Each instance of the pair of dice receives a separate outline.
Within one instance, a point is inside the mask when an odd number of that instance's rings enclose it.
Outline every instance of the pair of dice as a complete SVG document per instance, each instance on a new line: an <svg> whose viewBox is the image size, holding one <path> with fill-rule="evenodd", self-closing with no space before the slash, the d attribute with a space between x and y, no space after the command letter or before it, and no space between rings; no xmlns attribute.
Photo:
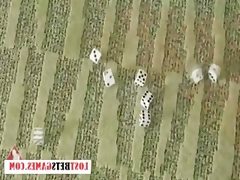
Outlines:
<svg viewBox="0 0 240 180"><path fill-rule="evenodd" d="M106 70L103 73L103 79L106 87L110 87L114 85L115 83L115 78L114 78L112 70L110 68ZM93 48L90 54L89 59L96 64L98 64L100 60L102 55L100 51L98 49L94 48Z"/></svg>
<svg viewBox="0 0 240 180"><path fill-rule="evenodd" d="M212 83L216 83L220 74L220 70L221 70L219 66L215 64L214 64L210 65L210 66L208 70L208 77L211 81ZM191 76L191 78L195 84L199 83L202 79L203 81L204 76L203 78L203 73L201 68L196 68L198 69L193 70Z"/></svg>

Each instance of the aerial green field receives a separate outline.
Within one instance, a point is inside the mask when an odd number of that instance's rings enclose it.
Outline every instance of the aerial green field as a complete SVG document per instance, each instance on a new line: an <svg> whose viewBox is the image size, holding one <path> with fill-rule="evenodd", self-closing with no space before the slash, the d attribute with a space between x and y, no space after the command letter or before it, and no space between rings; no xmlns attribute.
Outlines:
<svg viewBox="0 0 240 180"><path fill-rule="evenodd" d="M0 159L1 167L12 147L16 145L24 159L92 159L92 175L4 175L3 169L0 174L0 180L30 180L34 179L47 180L53 179L58 180L184 180L240 180L240 30L240 0L235 0L0 0ZM146 89L153 93L154 99L150 106L151 118L150 127L139 127L140 100ZM207 70L212 63L221 66L221 73L218 81L215 85L208 80ZM32 130L37 127L44 128L44 146L36 146L32 140ZM191 71L197 66L203 66L204 79L194 86L190 79ZM134 81L138 68L147 71L147 80L144 87L135 88ZM116 82L114 86L108 88L104 86L103 71L109 68L112 69ZM99 64L95 64L88 58L93 47L99 49L102 54Z"/></svg>

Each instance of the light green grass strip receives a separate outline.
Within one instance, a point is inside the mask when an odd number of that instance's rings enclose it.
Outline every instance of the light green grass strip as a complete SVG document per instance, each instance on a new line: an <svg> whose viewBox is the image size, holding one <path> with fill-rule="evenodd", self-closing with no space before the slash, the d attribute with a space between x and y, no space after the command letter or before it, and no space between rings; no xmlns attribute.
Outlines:
<svg viewBox="0 0 240 180"><path fill-rule="evenodd" d="M39 51L41 48L42 42L44 38L44 33L46 18L48 6L49 1L47 0L38 0L37 3L38 1L36 8L37 25L36 36L36 44Z"/></svg>
<svg viewBox="0 0 240 180"><path fill-rule="evenodd" d="M144 136L145 135L144 128L139 126L139 114L141 110L140 102L142 95L147 89L147 87L143 87L145 88L139 88L136 100L136 105L134 111L134 115L136 123L135 128L133 143L132 148L132 153L133 167L133 171L136 172L140 172L140 168L142 155L143 148Z"/></svg>
<svg viewBox="0 0 240 180"><path fill-rule="evenodd" d="M156 162L155 171L155 175L158 176L160 175L160 167L161 165L164 161L164 153L167 141L167 140L169 137L171 128L171 124L173 113L174 112L176 108L177 94L178 90L178 86L181 81L181 75L175 73L171 73L167 75L165 82L165 92L163 106L163 110L162 121L160 129L160 139L158 143L157 157Z"/></svg>
<svg viewBox="0 0 240 180"><path fill-rule="evenodd" d="M17 74L16 83L12 86L12 90L11 92L9 101L7 105L7 113L6 118L5 127L3 135L3 147L7 149L8 148L12 148L13 146L16 142L18 126L19 126L19 119L22 102L24 98L24 87L22 83L23 83L25 69L28 53L27 49L23 49L21 52L20 56L20 60L18 64Z"/></svg>
<svg viewBox="0 0 240 180"><path fill-rule="evenodd" d="M185 19L186 30L185 37L185 42L184 47L187 53L185 64L185 69L186 67L187 72L189 72L193 70L192 68L196 65L196 61L194 58L194 52L196 40L195 37L194 27L195 13L194 0L187 0L187 4L186 8Z"/></svg>
<svg viewBox="0 0 240 180"><path fill-rule="evenodd" d="M33 120L33 128L37 127L38 128L44 128L44 122L45 116L47 109L47 103L49 94L49 90L52 88L54 81L54 77L56 70L56 64L58 59L58 55L50 52L46 52L44 59L42 72L41 81L39 89L37 101L36 110ZM35 151L37 147L32 141L32 138L30 143L29 150L31 151Z"/></svg>
<svg viewBox="0 0 240 180"><path fill-rule="evenodd" d="M126 45L124 51L122 65L124 67L135 67L136 63L136 59L138 43L137 29L138 27L138 20L139 12L140 0L134 0L133 3L133 9L131 13L131 18L130 29L128 33L127 34L125 44L126 42Z"/></svg>
<svg viewBox="0 0 240 180"><path fill-rule="evenodd" d="M165 47L164 49L165 44L165 40L167 31L167 25L168 17L169 5L170 1L166 0L164 0L163 2L162 0L161 16L159 28L157 31L157 35L155 41L155 45L153 58L152 62L153 66L152 67L153 69L158 71L162 69L161 68L163 62Z"/></svg>
<svg viewBox="0 0 240 180"><path fill-rule="evenodd" d="M214 53L213 62L219 65L222 65L223 63L224 58L225 38L225 30L223 27L224 20L225 6L225 1L221 0L217 0L215 1L214 12L214 18L212 28L212 34L215 39L214 49Z"/></svg>
<svg viewBox="0 0 240 180"><path fill-rule="evenodd" d="M238 98L240 86L233 82L230 82L229 95L228 99L225 105L221 126L220 127L219 136L218 151L215 153L213 161L213 172L210 176L209 180L226 179L231 179L233 161L234 157L234 151L235 135L236 119L238 103Z"/></svg>
<svg viewBox="0 0 240 180"><path fill-rule="evenodd" d="M67 57L72 58L78 58L79 56L81 39L84 23L84 19L82 16L82 14L84 2L80 0L72 0L71 3L71 9L69 21L67 29L66 38L65 40L64 53Z"/></svg>
<svg viewBox="0 0 240 180"><path fill-rule="evenodd" d="M14 41L17 27L19 12L20 14L20 8L21 0L12 0L12 1L9 13L7 29L6 30L6 34L5 45L6 47L13 48L14 46Z"/></svg>
<svg viewBox="0 0 240 180"><path fill-rule="evenodd" d="M108 46L110 34L113 30L113 27L115 19L115 14L116 8L115 10L117 0L111 0L108 5L105 11L106 13L104 23L103 30L103 34L101 40L101 45L102 57L105 58L108 50Z"/></svg>
<svg viewBox="0 0 240 180"><path fill-rule="evenodd" d="M188 121L188 123L186 126L184 134L184 141L180 148L179 158L178 162L177 173L177 178L184 179L190 179L193 177L195 161L195 157L197 149L198 134L199 130L200 120L201 105L203 94L203 84L200 84L199 89L199 94L196 94L194 98L194 104L192 107Z"/></svg>
<svg viewBox="0 0 240 180"><path fill-rule="evenodd" d="M82 65L81 72L77 83L77 87L76 91L73 92L73 94L70 111L67 115L67 117L66 121L64 125L64 129L61 135L58 148L58 156L63 157L67 159L73 159L73 155L75 147L75 143L77 135L79 119L81 119L82 112L84 104L84 99L86 92L87 88L87 84L89 72L89 70L91 67L91 62L88 61L90 60L84 60L83 64Z"/></svg>
<svg viewBox="0 0 240 180"><path fill-rule="evenodd" d="M120 178L118 179L123 180L127 180L128 168L123 166L121 166L120 169Z"/></svg>
<svg viewBox="0 0 240 180"><path fill-rule="evenodd" d="M117 147L116 143L118 126L117 113L119 102L116 97L118 87L117 84L113 86L108 88L104 88L103 99L103 103L100 118L98 130L98 136L100 141L99 143L97 159L97 166L108 166L111 168L116 168ZM114 63L110 63L106 68L111 67L113 74L116 74L117 67L112 64Z"/></svg>

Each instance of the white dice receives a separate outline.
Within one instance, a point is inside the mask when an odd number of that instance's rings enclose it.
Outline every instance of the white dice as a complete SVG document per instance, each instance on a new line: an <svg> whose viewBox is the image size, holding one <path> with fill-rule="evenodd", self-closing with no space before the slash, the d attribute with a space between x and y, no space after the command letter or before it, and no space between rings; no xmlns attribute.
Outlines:
<svg viewBox="0 0 240 180"><path fill-rule="evenodd" d="M214 64L211 64L208 71L208 76L212 83L216 83L220 74L221 69L218 65Z"/></svg>
<svg viewBox="0 0 240 180"><path fill-rule="evenodd" d="M145 109L141 110L139 120L139 126L144 127L148 127L150 124L151 120L151 116L149 111L147 110L143 110Z"/></svg>
<svg viewBox="0 0 240 180"><path fill-rule="evenodd" d="M93 48L91 52L89 57L91 61L95 63L96 64L98 64L100 60L101 56L101 53L98 49L94 48Z"/></svg>
<svg viewBox="0 0 240 180"><path fill-rule="evenodd" d="M201 68L196 68L198 69L194 69L192 72L191 77L192 81L196 84L200 82L202 79L203 81L203 73Z"/></svg>
<svg viewBox="0 0 240 180"><path fill-rule="evenodd" d="M153 98L153 94L149 91L147 91L149 90L145 91L141 99L141 102L140 103L143 108L147 110L148 110L151 102L152 102Z"/></svg>

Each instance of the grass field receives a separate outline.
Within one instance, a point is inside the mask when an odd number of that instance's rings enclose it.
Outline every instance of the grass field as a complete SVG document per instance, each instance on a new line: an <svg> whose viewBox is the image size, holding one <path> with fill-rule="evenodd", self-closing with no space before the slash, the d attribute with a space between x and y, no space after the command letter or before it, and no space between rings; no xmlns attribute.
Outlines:
<svg viewBox="0 0 240 180"><path fill-rule="evenodd" d="M206 180L240 180L240 33L240 1L234 0L71 0L0 0L0 106L0 150L1 166L12 146L17 145L24 159L92 159L92 175L27 175L21 176L5 175L1 170L0 179L12 180L50 179L110 180ZM205 71L212 62L221 66L221 75L217 84L211 84L207 77L195 86L189 80L190 71L197 65L202 65ZM140 98L147 88L154 94L154 100L150 108L152 121L148 128L139 127L138 118L140 110ZM31 140L32 128L41 127L45 129L45 145L37 147ZM145 87L136 89L133 82L138 68L146 69L148 77ZM104 87L102 72L108 68L112 68L117 84L109 88ZM89 60L89 54L94 46L102 51L102 57L100 63L96 65Z"/></svg>

